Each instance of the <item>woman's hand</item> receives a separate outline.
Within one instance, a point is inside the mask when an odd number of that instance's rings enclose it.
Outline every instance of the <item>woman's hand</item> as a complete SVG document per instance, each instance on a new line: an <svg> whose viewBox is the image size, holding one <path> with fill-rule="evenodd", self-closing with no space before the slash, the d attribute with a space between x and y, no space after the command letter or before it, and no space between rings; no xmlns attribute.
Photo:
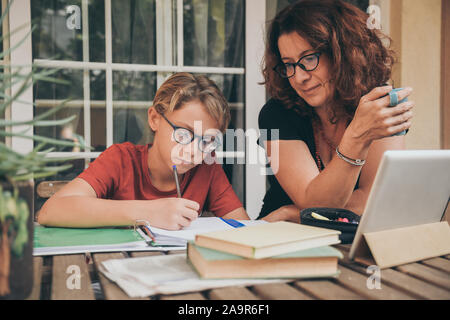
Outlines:
<svg viewBox="0 0 450 320"><path fill-rule="evenodd" d="M391 136L402 131L410 128L411 124L411 120L413 116L412 109L415 105L413 101L408 101L397 105L393 107L389 107L390 100L389 96L385 96L392 90L392 86L385 86L375 88L366 95L361 98L353 119L347 129L353 139L357 139L365 145L370 145L371 141ZM411 94L413 88L406 88L397 92L399 102Z"/></svg>
<svg viewBox="0 0 450 320"><path fill-rule="evenodd" d="M268 222L285 221L289 221L293 222L300 223L300 210L294 205L285 205L287 206L283 206L276 210L272 212L263 218L261 219Z"/></svg>

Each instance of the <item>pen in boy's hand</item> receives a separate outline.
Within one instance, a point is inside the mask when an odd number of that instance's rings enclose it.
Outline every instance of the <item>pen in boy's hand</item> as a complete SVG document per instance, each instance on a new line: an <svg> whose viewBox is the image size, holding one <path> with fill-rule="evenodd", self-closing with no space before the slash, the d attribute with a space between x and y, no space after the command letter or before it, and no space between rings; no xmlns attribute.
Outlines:
<svg viewBox="0 0 450 320"><path fill-rule="evenodd" d="M176 183L177 195L178 198L181 198L181 192L179 183L177 170L176 165L173 165L173 170L175 182Z"/></svg>
<svg viewBox="0 0 450 320"><path fill-rule="evenodd" d="M181 193L177 170L176 165L173 165L173 170L175 182L176 183L177 195L178 198L181 198ZM200 213L199 215L200 217L202 213Z"/></svg>

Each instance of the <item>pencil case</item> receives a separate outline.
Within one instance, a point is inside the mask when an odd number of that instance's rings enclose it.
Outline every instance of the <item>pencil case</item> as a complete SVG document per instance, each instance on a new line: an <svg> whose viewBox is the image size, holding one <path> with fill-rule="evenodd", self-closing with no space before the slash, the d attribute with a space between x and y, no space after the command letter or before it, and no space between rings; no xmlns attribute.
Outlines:
<svg viewBox="0 0 450 320"><path fill-rule="evenodd" d="M337 208L313 207L315 208L308 208L301 210L300 214L301 224L324 228L338 230L342 232L339 238L342 244L347 244L352 243L360 220L360 216L349 210ZM313 212L329 219L329 221L325 220L318 219L313 217L312 214ZM349 222L341 222L336 220L340 218L347 218Z"/></svg>

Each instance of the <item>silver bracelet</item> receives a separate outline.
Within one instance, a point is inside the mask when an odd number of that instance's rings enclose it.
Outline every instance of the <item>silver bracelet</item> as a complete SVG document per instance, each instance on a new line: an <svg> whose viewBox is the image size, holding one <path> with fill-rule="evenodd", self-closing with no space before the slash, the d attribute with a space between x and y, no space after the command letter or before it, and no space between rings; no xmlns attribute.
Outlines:
<svg viewBox="0 0 450 320"><path fill-rule="evenodd" d="M336 147L336 152L339 158L340 158L348 163L349 163L356 166L362 166L365 164L366 160L360 159L355 159L349 158L343 155L338 149L338 147Z"/></svg>

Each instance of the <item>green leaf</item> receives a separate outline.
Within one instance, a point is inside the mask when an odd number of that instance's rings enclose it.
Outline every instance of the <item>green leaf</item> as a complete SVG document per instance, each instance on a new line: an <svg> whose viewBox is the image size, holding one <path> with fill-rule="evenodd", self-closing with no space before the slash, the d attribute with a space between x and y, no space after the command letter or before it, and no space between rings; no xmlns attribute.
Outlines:
<svg viewBox="0 0 450 320"><path fill-rule="evenodd" d="M69 141L61 140L35 135L31 136L21 133L9 133L11 132L0 131L0 136L19 137L27 139L29 139L40 142L47 142L45 143L61 146L77 147L91 149L90 147L73 142Z"/></svg>
<svg viewBox="0 0 450 320"><path fill-rule="evenodd" d="M26 221L25 222L21 222L21 223L18 227L16 236L11 246L11 252L17 257L22 257L25 246L28 241L28 232L27 228Z"/></svg>
<svg viewBox="0 0 450 320"><path fill-rule="evenodd" d="M57 172L69 169L71 166L72 165L68 165L68 167L61 167L61 170L53 172L44 172L30 173L23 175L19 175L11 178L15 181L23 181L31 179L37 179L46 178L56 174Z"/></svg>
<svg viewBox="0 0 450 320"><path fill-rule="evenodd" d="M0 142L0 178L6 178L11 181L16 181L51 176L58 172L71 168L72 164L58 165L65 161L73 159L72 157L52 158L48 157L49 153L55 150L54 146L73 147L78 147L91 150L80 136L78 142L56 139L48 137L30 134L30 127L37 127L60 126L70 123L75 119L76 115L54 120L50 118L65 106L69 98L57 106L48 110L37 116L25 121L12 121L0 118L0 137L16 137L33 140L38 144L32 151L26 154L21 154ZM70 85L69 81L62 79L57 73L64 68L52 68L39 66L35 64L27 65L20 65L2 64L0 70L0 113L11 107L12 103L16 102L20 104L36 106L36 102L25 101L24 93L37 82L41 81L66 85ZM18 214L17 209L14 204L18 197L12 197L10 192L1 192L0 199L0 219L4 220ZM29 32L12 47L0 53L0 59L21 46L36 28L33 22ZM0 38L8 36L29 26L25 24L18 29L14 29L11 33ZM17 126L24 126L17 131L7 130L5 129ZM16 89L12 95L7 92L13 85ZM8 11L11 1L5 1L9 6L4 10ZM22 247L18 245L15 250L19 252ZM5 12L0 20L7 16ZM18 207L23 206L19 201Z"/></svg>
<svg viewBox="0 0 450 320"><path fill-rule="evenodd" d="M66 118L58 120L46 120L38 121L36 118L31 120L25 121L7 121L0 119L0 127L24 125L32 125L36 127L54 126L58 126L63 125L69 123L74 120L77 116L78 115L73 115Z"/></svg>
<svg viewBox="0 0 450 320"><path fill-rule="evenodd" d="M17 221L20 223L25 223L25 225L30 214L27 202L23 199L19 199L17 204L18 210L18 217Z"/></svg>
<svg viewBox="0 0 450 320"><path fill-rule="evenodd" d="M56 113L66 106L66 104L72 100L74 99L67 99L63 101L60 104L53 108L35 117L31 120L26 121L18 123L19 124L33 124L33 121L36 122L47 118L52 115ZM5 120L5 124L6 126L10 126L13 124L7 123ZM33 103L33 106L36 107L36 105L37 104ZM1 123L0 121L0 127L1 125L2 121Z"/></svg>
<svg viewBox="0 0 450 320"><path fill-rule="evenodd" d="M32 26L30 31L15 45L2 52L0 52L0 59L3 59L3 57L9 54L16 49L22 45L25 41L32 33L36 28L36 26ZM13 34L19 31L19 30L28 26L28 24L23 24L13 31L9 33L9 35Z"/></svg>
<svg viewBox="0 0 450 320"><path fill-rule="evenodd" d="M4 20L7 15L8 15L10 7L13 2L13 0L9 1L11 2L6 2L6 8L5 6L4 11L0 18L0 22L3 23Z"/></svg>
<svg viewBox="0 0 450 320"><path fill-rule="evenodd" d="M15 219L18 217L18 213L17 206L16 202L14 198L9 191L5 191L7 192L4 192L4 198L5 204L4 209L6 209L4 216L6 221L8 218Z"/></svg>
<svg viewBox="0 0 450 320"><path fill-rule="evenodd" d="M12 96L5 100L0 106L0 112L1 112L14 101L20 97L32 84L32 82L30 81L32 77L32 74L28 74L26 78L22 85L17 91L14 96Z"/></svg>

